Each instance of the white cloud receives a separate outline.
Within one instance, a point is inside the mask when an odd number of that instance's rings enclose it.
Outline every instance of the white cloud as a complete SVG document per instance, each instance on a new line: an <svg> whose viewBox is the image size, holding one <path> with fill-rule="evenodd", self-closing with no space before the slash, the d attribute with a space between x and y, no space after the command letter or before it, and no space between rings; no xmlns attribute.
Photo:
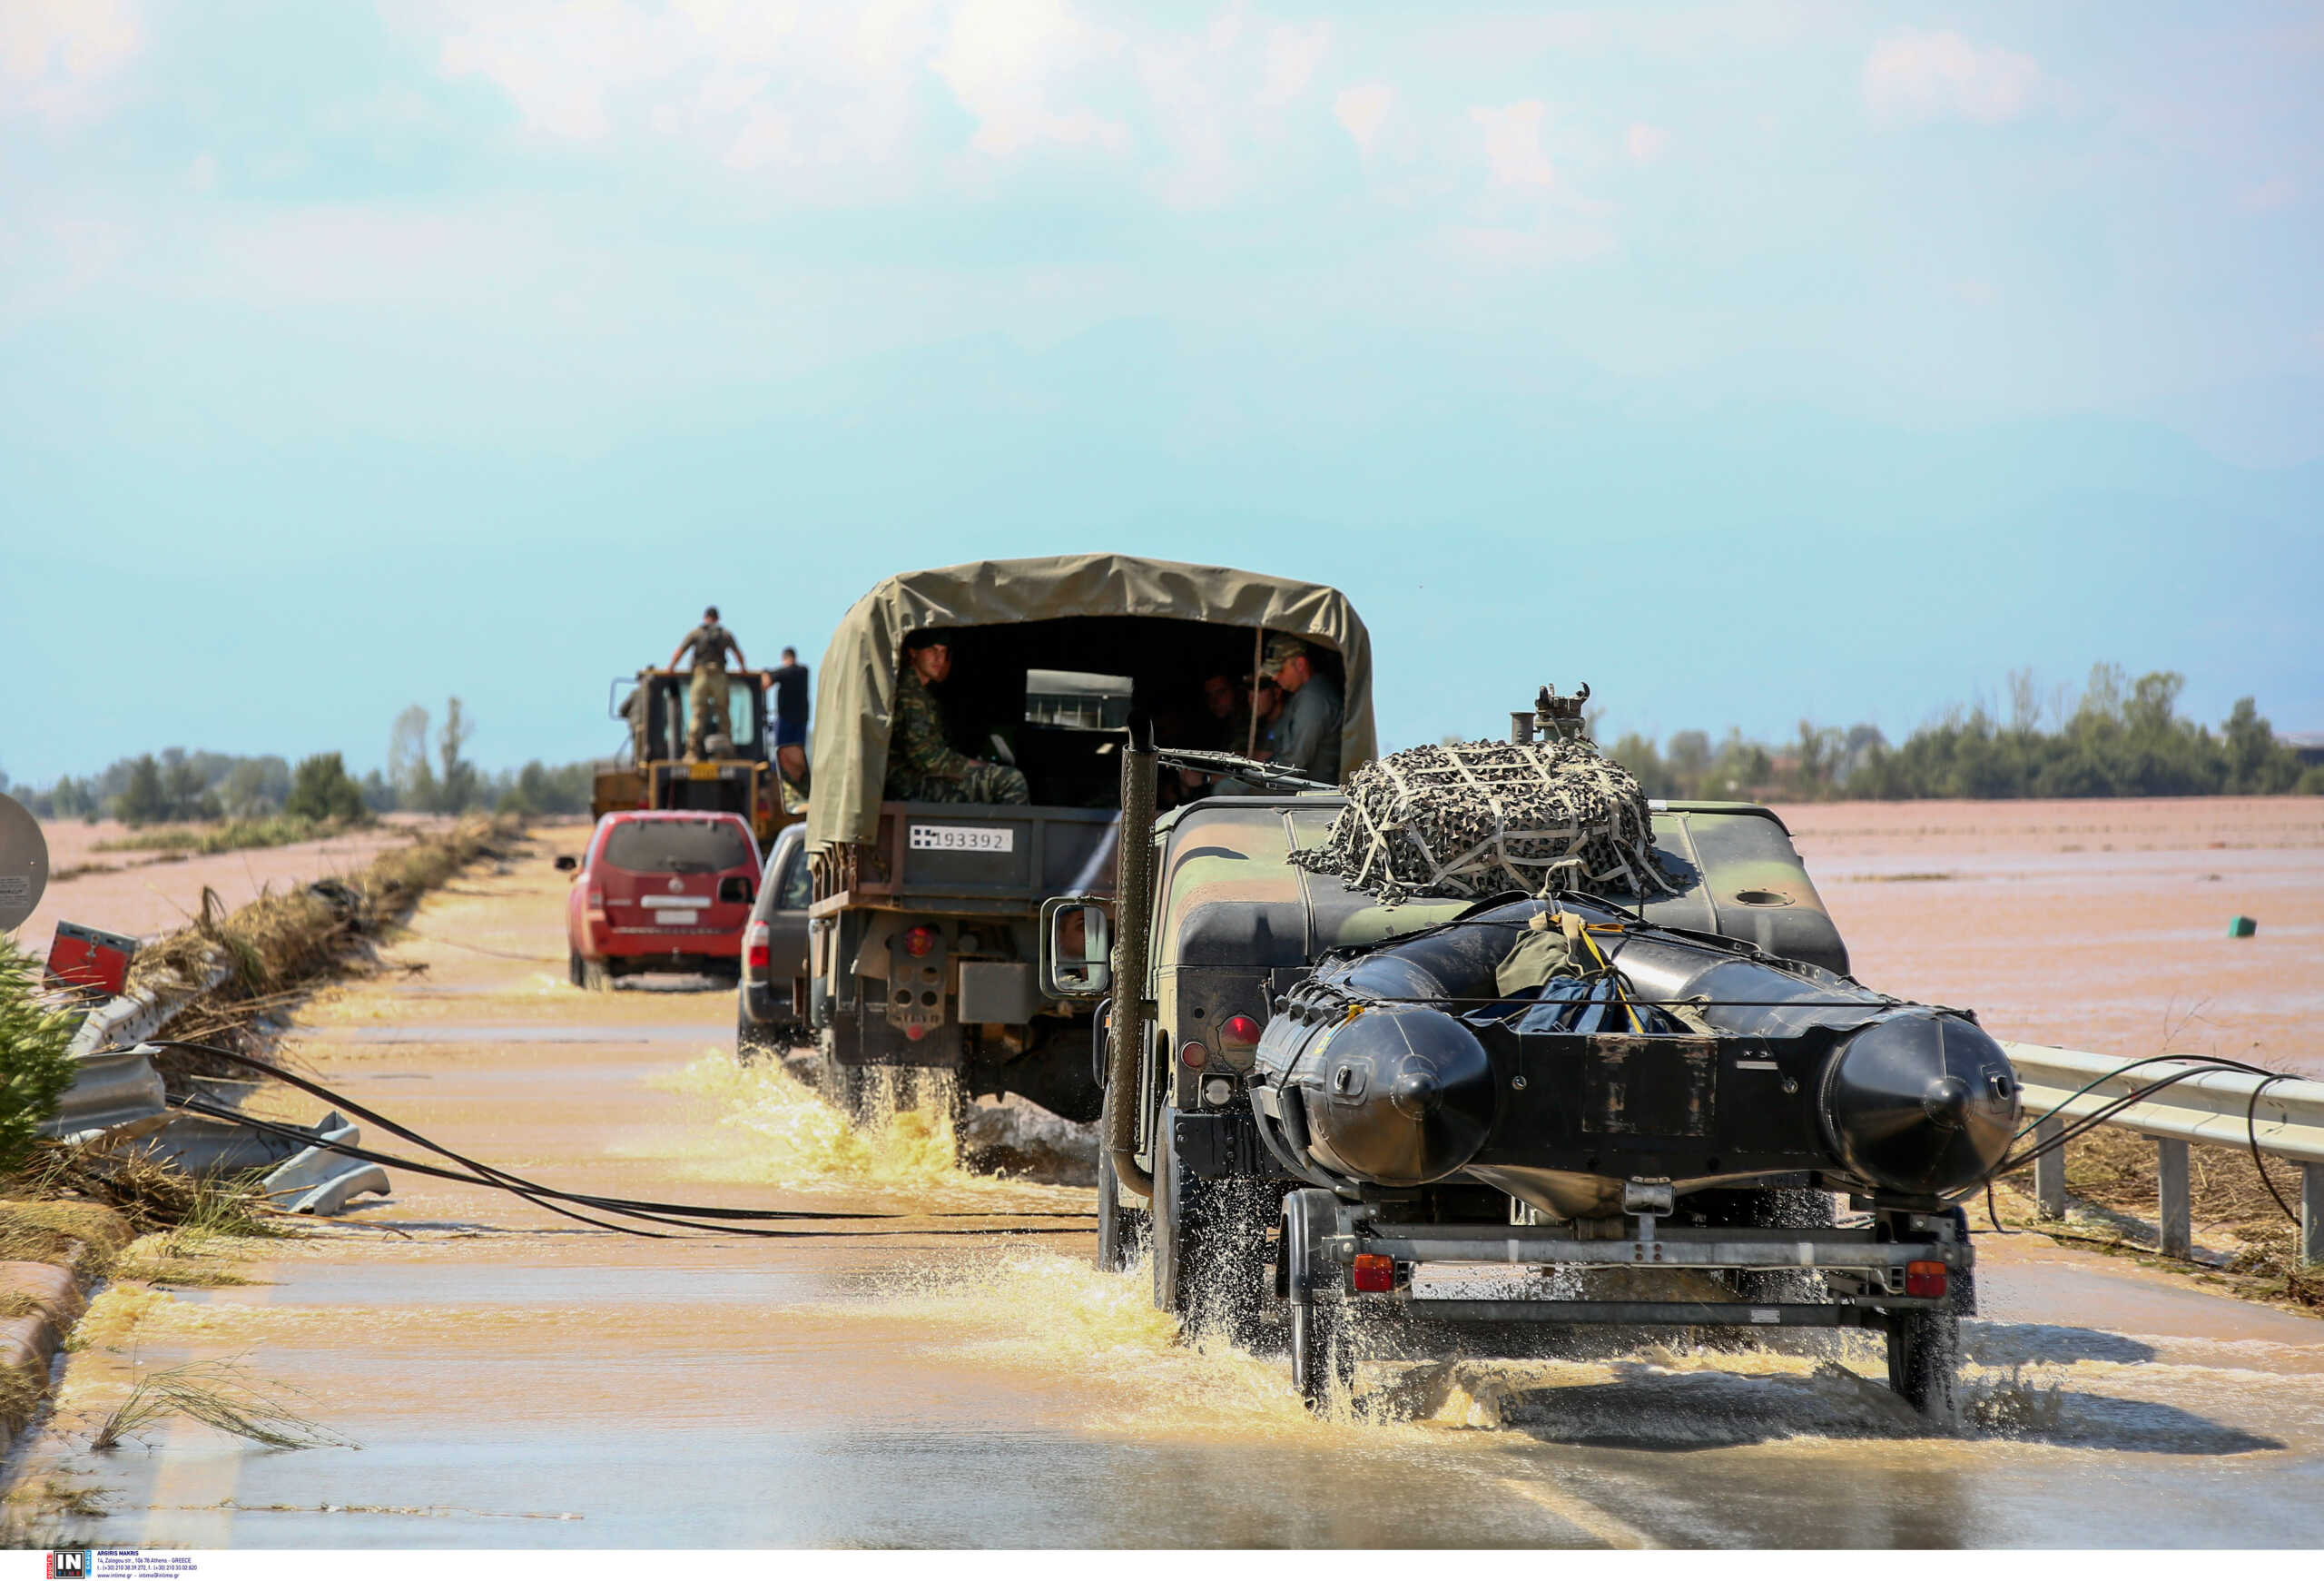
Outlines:
<svg viewBox="0 0 2324 1581"><path fill-rule="evenodd" d="M668 12L652 12L615 0L521 0L517 4L462 12L462 24L440 42L439 64L449 76L482 75L509 96L528 127L555 137L588 142L604 136L611 127L610 99L625 89L666 78L685 55L683 23Z"/></svg>
<svg viewBox="0 0 2324 1581"><path fill-rule="evenodd" d="M1305 28L1279 24L1268 32L1265 46L1265 73L1257 101L1264 107L1279 107L1298 99L1305 91L1330 45L1330 26L1324 22Z"/></svg>
<svg viewBox="0 0 2324 1581"><path fill-rule="evenodd" d="M963 109L979 122L972 145L980 152L1001 157L1042 143L1120 146L1127 143L1127 128L1083 105L1060 106L1055 100L1068 80L1092 60L1117 52L1118 38L1084 25L1063 0L969 0L955 15L947 46L932 64Z"/></svg>
<svg viewBox="0 0 2324 1581"><path fill-rule="evenodd" d="M1391 84L1375 83L1353 86L1342 91L1334 100L1334 115L1341 126L1365 153L1369 154L1382 128L1397 105L1398 91Z"/></svg>
<svg viewBox="0 0 2324 1581"><path fill-rule="evenodd" d="M123 0L8 0L0 6L0 110L22 109L57 124L81 118L97 109L104 84L119 66L137 51L143 38L136 17Z"/></svg>
<svg viewBox="0 0 2324 1581"><path fill-rule="evenodd" d="M1876 44L1864 64L1861 84L1866 106L1876 122L1899 125L1953 116L1988 125L2011 121L2025 112L2043 83L2042 72L2032 57L1997 47L1978 45L1955 32L1905 30Z"/></svg>
<svg viewBox="0 0 2324 1581"><path fill-rule="evenodd" d="M1499 107L1472 107L1469 112L1470 120L1482 130L1486 156L1496 183L1507 186L1551 188L1557 184L1556 170L1541 146L1541 131L1546 107L1541 100L1527 100Z"/></svg>
<svg viewBox="0 0 2324 1581"><path fill-rule="evenodd" d="M189 189L199 193L209 193L217 187L220 165L212 153L205 152L195 157L189 166L185 180Z"/></svg>
<svg viewBox="0 0 2324 1581"><path fill-rule="evenodd" d="M1633 123L1628 129L1625 139L1626 147L1631 159L1640 164L1650 164L1657 162L1668 150L1672 140L1672 133L1668 130L1642 123Z"/></svg>

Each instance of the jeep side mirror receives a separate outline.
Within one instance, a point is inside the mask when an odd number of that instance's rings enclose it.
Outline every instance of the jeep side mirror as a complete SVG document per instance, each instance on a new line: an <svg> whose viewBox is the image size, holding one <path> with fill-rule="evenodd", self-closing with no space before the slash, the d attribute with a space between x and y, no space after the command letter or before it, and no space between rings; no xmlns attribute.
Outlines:
<svg viewBox="0 0 2324 1581"><path fill-rule="evenodd" d="M1102 903L1074 897L1056 897L1044 901L1041 910L1040 989L1049 998L1092 999L1104 995L1111 988L1111 916L1109 908Z"/></svg>
<svg viewBox="0 0 2324 1581"><path fill-rule="evenodd" d="M554 865L556 871L571 873L578 869L578 859L570 854L556 855L554 860Z"/></svg>

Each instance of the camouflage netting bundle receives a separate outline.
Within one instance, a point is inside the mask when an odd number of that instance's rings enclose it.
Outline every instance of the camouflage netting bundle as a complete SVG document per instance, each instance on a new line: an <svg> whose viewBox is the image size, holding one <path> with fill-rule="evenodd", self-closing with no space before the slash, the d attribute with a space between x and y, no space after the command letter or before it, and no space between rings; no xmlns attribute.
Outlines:
<svg viewBox="0 0 2324 1581"><path fill-rule="evenodd" d="M1553 890L1638 894L1671 891L1655 861L1647 801L1636 777L1585 741L1553 739L1530 744L1485 741L1416 747L1391 755L1359 770L1346 785L1347 802L1322 845L1292 854L1291 862L1395 905L1413 897L1478 898L1516 890L1539 896Z"/></svg>

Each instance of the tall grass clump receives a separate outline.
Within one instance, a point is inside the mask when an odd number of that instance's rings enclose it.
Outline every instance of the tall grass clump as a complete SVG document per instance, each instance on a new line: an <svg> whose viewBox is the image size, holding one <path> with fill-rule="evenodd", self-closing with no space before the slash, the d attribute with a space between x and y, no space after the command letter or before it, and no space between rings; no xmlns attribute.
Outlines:
<svg viewBox="0 0 2324 1581"><path fill-rule="evenodd" d="M106 1416L91 1440L92 1450L113 1450L126 1441L142 1441L142 1435L170 1418L183 1417L271 1448L294 1449L322 1447L359 1448L352 1440L310 1419L256 1383L233 1360L205 1360L146 1372L140 1377L128 1396Z"/></svg>

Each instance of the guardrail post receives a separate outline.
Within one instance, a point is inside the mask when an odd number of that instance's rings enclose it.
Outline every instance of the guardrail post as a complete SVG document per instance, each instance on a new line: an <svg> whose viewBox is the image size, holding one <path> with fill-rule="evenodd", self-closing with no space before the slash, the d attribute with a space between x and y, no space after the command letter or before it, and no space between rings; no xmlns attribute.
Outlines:
<svg viewBox="0 0 2324 1581"><path fill-rule="evenodd" d="M2063 1220L2066 1214L2065 1150L2062 1146L2034 1160L2035 1193L2037 1216L2048 1220ZM2062 1133L2064 1126L2061 1119L2052 1118L2038 1122L2034 1132L2037 1146L2051 1146Z"/></svg>
<svg viewBox="0 0 2324 1581"><path fill-rule="evenodd" d="M2157 1149L2158 1201L2162 1252L2168 1257L2187 1258L2191 1254L2191 1212L2189 1144L2184 1141L2152 1137Z"/></svg>
<svg viewBox="0 0 2324 1581"><path fill-rule="evenodd" d="M2324 1265L2324 1163L2302 1163L2300 1253L2303 1262Z"/></svg>

